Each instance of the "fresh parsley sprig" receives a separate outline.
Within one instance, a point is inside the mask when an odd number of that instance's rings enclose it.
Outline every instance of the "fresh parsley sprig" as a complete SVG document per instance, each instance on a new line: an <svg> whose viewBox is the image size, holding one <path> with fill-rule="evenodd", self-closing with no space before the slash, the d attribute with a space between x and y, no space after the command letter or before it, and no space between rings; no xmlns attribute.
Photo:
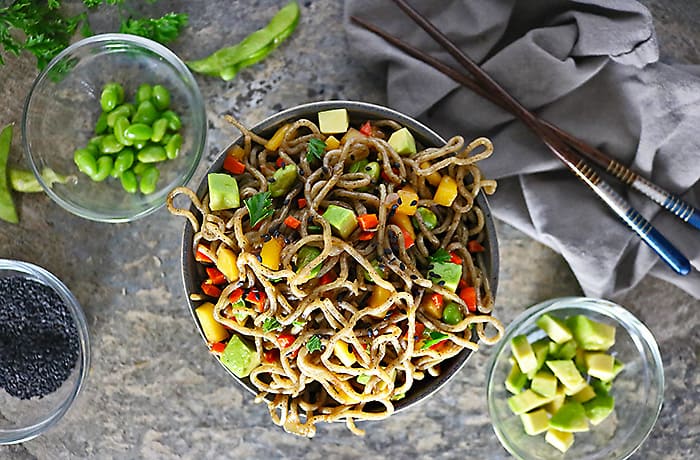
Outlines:
<svg viewBox="0 0 700 460"><path fill-rule="evenodd" d="M274 213L274 209L272 206L272 201L270 192L260 192L243 201L249 213L251 227L255 227L259 222L270 216Z"/></svg>
<svg viewBox="0 0 700 460"><path fill-rule="evenodd" d="M306 343L306 347L309 353L312 353L316 351L321 351L322 349L322 345L321 340L319 335L313 335L308 339Z"/></svg>
<svg viewBox="0 0 700 460"><path fill-rule="evenodd" d="M277 319L272 317L269 317L265 319L265 320L262 327L265 333L273 331L281 328L282 326Z"/></svg>
<svg viewBox="0 0 700 460"><path fill-rule="evenodd" d="M430 262L433 263L445 263L450 261L451 257L450 253L443 248L439 248L437 251L430 256Z"/></svg>
<svg viewBox="0 0 700 460"><path fill-rule="evenodd" d="M440 332L426 329L424 334L430 338L424 342L421 347L421 350L429 348L439 343L448 338L448 335Z"/></svg>
<svg viewBox="0 0 700 460"><path fill-rule="evenodd" d="M312 162L316 159L321 160L325 151L326 143L322 140L316 138L312 138L307 145L307 151L306 158L308 163Z"/></svg>

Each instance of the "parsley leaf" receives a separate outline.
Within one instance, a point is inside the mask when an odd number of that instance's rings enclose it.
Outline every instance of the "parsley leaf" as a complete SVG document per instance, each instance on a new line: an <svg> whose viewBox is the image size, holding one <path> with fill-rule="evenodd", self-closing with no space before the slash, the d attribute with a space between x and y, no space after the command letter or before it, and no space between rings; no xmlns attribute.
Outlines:
<svg viewBox="0 0 700 460"><path fill-rule="evenodd" d="M448 338L448 335L440 332L426 329L423 335L428 335L429 339L425 341L421 347L421 350L431 347L439 343Z"/></svg>
<svg viewBox="0 0 700 460"><path fill-rule="evenodd" d="M307 162L311 163L315 159L321 160L326 148L326 143L322 140L316 138L312 138L307 145L307 154L306 156Z"/></svg>
<svg viewBox="0 0 700 460"><path fill-rule="evenodd" d="M282 327L278 320L277 319L272 317L269 317L264 320L263 327L262 327L264 332L270 332L274 330L280 329Z"/></svg>
<svg viewBox="0 0 700 460"><path fill-rule="evenodd" d="M147 18L137 19L129 18L121 21L119 32L124 33L137 35L151 39L161 43L167 43L176 39L182 29L187 25L188 19L188 15L184 13L171 13L166 14L160 18Z"/></svg>
<svg viewBox="0 0 700 460"><path fill-rule="evenodd" d="M270 216L274 213L274 209L272 206L272 201L270 192L262 192L254 195L244 201L249 213L251 227L253 227L266 218Z"/></svg>
<svg viewBox="0 0 700 460"><path fill-rule="evenodd" d="M292 324L297 327L303 327L306 325L306 321L296 320L295 319Z"/></svg>
<svg viewBox="0 0 700 460"><path fill-rule="evenodd" d="M309 353L313 353L315 351L320 351L322 348L321 340L319 335L312 335L314 336L310 337L306 343L306 347Z"/></svg>
<svg viewBox="0 0 700 460"><path fill-rule="evenodd" d="M433 263L445 263L450 261L451 259L451 255L444 248L440 248L431 256L430 257L430 262Z"/></svg>

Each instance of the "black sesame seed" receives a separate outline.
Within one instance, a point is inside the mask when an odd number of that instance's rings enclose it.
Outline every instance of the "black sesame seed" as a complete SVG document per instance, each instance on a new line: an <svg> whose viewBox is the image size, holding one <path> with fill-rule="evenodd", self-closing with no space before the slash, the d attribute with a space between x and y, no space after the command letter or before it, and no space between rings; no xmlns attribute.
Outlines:
<svg viewBox="0 0 700 460"><path fill-rule="evenodd" d="M323 174L327 175L329 173L329 169L325 166L323 166L322 169Z"/></svg>
<svg viewBox="0 0 700 460"><path fill-rule="evenodd" d="M402 261L399 265L399 266L401 270L405 270L406 268L405 264Z"/></svg>
<svg viewBox="0 0 700 460"><path fill-rule="evenodd" d="M394 204L391 206L391 210L394 211L396 211L397 207L398 209L398 204ZM400 203L400 199L399 197L399 201Z"/></svg>
<svg viewBox="0 0 700 460"><path fill-rule="evenodd" d="M262 258L261 255L257 255L257 258L259 262L262 262Z"/></svg>
<svg viewBox="0 0 700 460"><path fill-rule="evenodd" d="M300 176L304 176L304 174L305 174L303 169L299 168L298 169L298 173Z"/></svg>
<svg viewBox="0 0 700 460"><path fill-rule="evenodd" d="M262 237L263 241L266 242L270 241L272 237L268 234L264 234Z"/></svg>
<svg viewBox="0 0 700 460"><path fill-rule="evenodd" d="M371 167L367 166L365 167L365 171L371 171L372 169Z"/></svg>
<svg viewBox="0 0 700 460"><path fill-rule="evenodd" d="M441 286L444 286L446 284L445 280L439 280L437 284Z"/></svg>
<svg viewBox="0 0 700 460"><path fill-rule="evenodd" d="M291 198L287 197L283 200L283 205L285 205L285 206L289 204L290 203L290 199Z"/></svg>
<svg viewBox="0 0 700 460"><path fill-rule="evenodd" d="M410 204L410 206L416 206L417 204L417 200L412 200Z"/></svg>
<svg viewBox="0 0 700 460"><path fill-rule="evenodd" d="M411 274L410 277L413 281L414 280L418 279L418 276L414 274Z"/></svg>
<svg viewBox="0 0 700 460"><path fill-rule="evenodd" d="M429 264L427 268L428 270L432 270L434 269L434 265L433 264Z"/></svg>
<svg viewBox="0 0 700 460"><path fill-rule="evenodd" d="M384 250L384 254L388 256L388 254L389 256L392 252L390 248L385 248Z"/></svg>
<svg viewBox="0 0 700 460"><path fill-rule="evenodd" d="M402 205L403 203L401 198L399 197L397 201L398 206L399 205Z"/></svg>
<svg viewBox="0 0 700 460"><path fill-rule="evenodd" d="M283 161L281 162L279 167L282 168L284 168L286 165L287 164Z"/></svg>
<svg viewBox="0 0 700 460"><path fill-rule="evenodd" d="M269 178L268 181L269 183L273 183L277 181L273 178Z"/></svg>

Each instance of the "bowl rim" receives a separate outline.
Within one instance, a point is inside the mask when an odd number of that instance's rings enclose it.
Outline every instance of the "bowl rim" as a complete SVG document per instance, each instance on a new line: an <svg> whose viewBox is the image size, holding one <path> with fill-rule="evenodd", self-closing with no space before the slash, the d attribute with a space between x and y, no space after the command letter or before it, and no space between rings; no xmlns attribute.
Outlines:
<svg viewBox="0 0 700 460"><path fill-rule="evenodd" d="M253 132L259 134L283 123L293 118L297 118L325 110L344 108L348 110L351 118L354 112L361 114L369 114L376 119L385 118L395 120L423 138L430 141L432 145L443 145L447 142L441 136L418 120L387 107L372 103L347 100L329 100L300 104L275 113L249 128ZM410 393L404 398L394 402L394 414L421 403L440 390L463 368L473 352L465 348L457 355L451 359L456 362L449 372L443 372L432 380L421 392ZM485 223L489 237L490 272L488 278L495 303L498 284L499 262L498 241L494 221L485 193L479 193L476 201L484 213ZM189 297L188 278L193 278L194 274L189 267L193 259L191 244L193 232L189 222L185 222L182 235L181 270L183 286L186 294L188 310L205 345L206 339L194 311L197 305ZM208 173L220 170L225 155L232 146L242 141L242 133L221 150L217 158L208 168L197 188L196 195L201 196L207 186L206 177ZM217 360L220 364L238 384L252 394L257 395L258 391L248 380L239 378Z"/></svg>
<svg viewBox="0 0 700 460"><path fill-rule="evenodd" d="M664 367L657 341L647 326L630 311L621 305L608 300L581 296L569 296L549 299L528 307L509 323L501 341L493 350L492 354L487 363L486 386L487 407L493 429L501 445L512 455L516 458L523 458L508 441L499 424L494 421L495 403L493 389L495 385L502 385L502 382L495 382L495 372L502 355L510 350L509 338L527 322L534 322L541 314L559 311L570 308L584 309L606 316L614 321L629 334L633 342L641 341L651 356L654 366L650 380L652 386L656 386L658 390L656 399L653 404L653 416L639 421L646 425L635 445L625 450L619 458L626 459L635 453L643 444L653 430L663 405L665 385Z"/></svg>
<svg viewBox="0 0 700 460"><path fill-rule="evenodd" d="M155 212L165 206L167 193L164 193L160 200L149 207L135 213L103 214L75 205L64 199L45 183L32 155L27 134L27 117L31 104L32 96L39 86L47 79L49 74L58 62L78 49L109 42L120 42L146 49L155 53L175 68L194 97L195 105L191 110L197 117L202 119L202 125L199 134L193 142L193 157L187 171L173 187L187 184L197 170L203 153L206 148L208 126L205 103L195 77L184 62L175 53L165 46L155 41L135 35L118 33L106 33L91 36L80 40L68 46L53 58L39 74L35 79L25 99L21 121L22 146L31 170L45 193L58 205L69 212L80 217L97 222L116 223L130 222L142 218Z"/></svg>
<svg viewBox="0 0 700 460"><path fill-rule="evenodd" d="M90 366L90 343L86 317L77 299L61 280L44 268L31 263L12 259L0 259L0 270L13 271L19 274L23 274L52 288L62 299L68 308L75 323L78 337L80 356L76 364L80 366L79 375L72 390L60 404L52 409L51 413L44 419L31 425L25 427L9 429L0 428L0 445L9 445L28 441L38 436L56 424L72 406L85 384Z"/></svg>

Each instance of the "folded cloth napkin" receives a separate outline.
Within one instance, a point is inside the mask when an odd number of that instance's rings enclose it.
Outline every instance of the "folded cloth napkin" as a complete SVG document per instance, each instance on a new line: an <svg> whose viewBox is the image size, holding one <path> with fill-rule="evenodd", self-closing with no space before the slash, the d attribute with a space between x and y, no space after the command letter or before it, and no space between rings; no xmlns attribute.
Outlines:
<svg viewBox="0 0 700 460"><path fill-rule="evenodd" d="M421 2L413 0L412 4L531 111L602 150L639 173L699 208L700 202L700 77L700 67L673 67L658 62L658 50L650 14L644 6L629 0L460 0ZM498 191L489 199L494 215L564 255L586 295L611 298L635 286L647 275L661 278L700 298L700 232L682 222L640 194L621 186L612 178L603 177L692 261L694 269L685 277L675 274L580 181L564 168L519 120L444 76L348 21L350 15L360 16L442 60L450 62L448 55L390 1L346 0L345 22L350 44L361 61L386 76L387 105L421 120L445 137L459 134L467 138L487 136L494 142L495 154L480 165L487 177L498 179Z"/></svg>

